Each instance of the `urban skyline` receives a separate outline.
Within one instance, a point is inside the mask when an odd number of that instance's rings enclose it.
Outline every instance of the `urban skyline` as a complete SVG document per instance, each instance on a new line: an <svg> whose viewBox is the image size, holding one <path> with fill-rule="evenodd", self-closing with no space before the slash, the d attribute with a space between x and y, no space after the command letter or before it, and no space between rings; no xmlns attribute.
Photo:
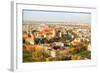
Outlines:
<svg viewBox="0 0 100 73"><path fill-rule="evenodd" d="M24 10L23 13L22 37L23 41L22 40L23 52L23 61L24 63L29 62L42 62L57 61L80 60L90 60L91 58L91 49L92 51L91 44L91 14L87 13L80 13L62 12L58 12L40 11L32 11Z"/></svg>

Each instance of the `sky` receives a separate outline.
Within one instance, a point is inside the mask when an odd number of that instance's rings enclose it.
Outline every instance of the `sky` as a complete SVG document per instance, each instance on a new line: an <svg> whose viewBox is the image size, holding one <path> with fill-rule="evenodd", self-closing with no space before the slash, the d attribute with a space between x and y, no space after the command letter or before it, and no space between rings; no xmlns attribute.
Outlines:
<svg viewBox="0 0 100 73"><path fill-rule="evenodd" d="M39 21L52 22L74 22L85 23L89 23L90 25L91 21L91 14L89 13L81 13L67 12L61 12L47 11L41 11L27 10L23 10L23 21Z"/></svg>

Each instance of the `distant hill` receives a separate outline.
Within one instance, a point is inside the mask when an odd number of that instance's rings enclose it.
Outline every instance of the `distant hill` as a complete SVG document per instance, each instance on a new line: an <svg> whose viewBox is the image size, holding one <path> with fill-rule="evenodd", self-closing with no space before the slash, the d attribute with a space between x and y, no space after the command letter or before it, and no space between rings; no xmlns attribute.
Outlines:
<svg viewBox="0 0 100 73"><path fill-rule="evenodd" d="M67 21L61 22L52 22L40 21L23 21L23 24L58 24L71 25L91 25L87 23L75 22L65 22Z"/></svg>

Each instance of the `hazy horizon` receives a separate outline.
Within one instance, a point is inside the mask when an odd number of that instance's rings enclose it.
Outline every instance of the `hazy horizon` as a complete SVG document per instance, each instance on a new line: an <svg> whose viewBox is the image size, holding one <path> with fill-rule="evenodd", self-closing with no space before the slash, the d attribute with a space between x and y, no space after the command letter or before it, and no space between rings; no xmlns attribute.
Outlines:
<svg viewBox="0 0 100 73"><path fill-rule="evenodd" d="M73 22L82 23L86 23L90 24L91 22L91 14L87 13L80 13L66 12L59 12L45 11L41 11L27 10L23 10L23 21L25 22L30 21L28 22L36 21L49 22Z"/></svg>

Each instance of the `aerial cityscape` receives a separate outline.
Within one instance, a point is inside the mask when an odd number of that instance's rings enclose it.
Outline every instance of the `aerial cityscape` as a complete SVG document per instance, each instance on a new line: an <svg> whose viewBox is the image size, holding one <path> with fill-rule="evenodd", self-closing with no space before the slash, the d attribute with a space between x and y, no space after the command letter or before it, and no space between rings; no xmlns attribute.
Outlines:
<svg viewBox="0 0 100 73"><path fill-rule="evenodd" d="M55 61L72 60L82 60L91 59L91 30L90 30L91 28L89 24L81 24L65 23L53 23L55 22L51 23L40 23L36 22L32 24L23 24L23 61L26 62L36 62L41 61L39 62L46 61Z"/></svg>
<svg viewBox="0 0 100 73"><path fill-rule="evenodd" d="M52 20L51 17L53 15L48 16L48 18L46 19L41 19L41 21L38 20L39 18L39 16L38 19L36 17L30 13L31 14L29 17L29 13L27 14L24 13L23 16L22 34L22 43L23 53L23 62L41 62L58 61L63 61L80 60L87 60L91 59L91 26L90 21L91 20L85 19L90 17L88 16L84 17L84 13L82 19L77 19L74 17L73 16L75 16L74 14L71 16L72 20L73 21L65 21L65 20L70 20L66 18L68 17L62 18L63 17L65 16L59 16L59 18L58 20L55 16ZM40 17L42 14L43 18L46 17L45 12L44 13L44 14L40 12ZM37 19L37 21L33 19ZM77 18L81 17L77 15L79 17ZM28 17L27 18L27 19L24 18ZM31 19L31 21L28 20ZM53 14L52 12L51 14ZM62 14L58 14L60 15ZM61 21L59 20L61 19ZM45 20L47 21L44 21ZM78 21L79 20L79 23Z"/></svg>

